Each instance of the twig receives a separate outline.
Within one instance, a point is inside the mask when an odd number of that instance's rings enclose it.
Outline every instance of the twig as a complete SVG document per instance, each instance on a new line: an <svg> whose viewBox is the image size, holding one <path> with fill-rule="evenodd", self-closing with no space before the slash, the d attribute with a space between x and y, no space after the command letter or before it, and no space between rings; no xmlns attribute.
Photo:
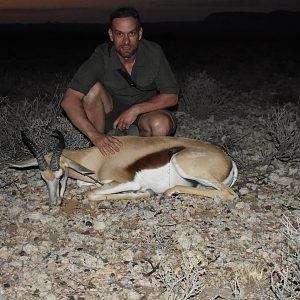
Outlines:
<svg viewBox="0 0 300 300"><path fill-rule="evenodd" d="M20 179L18 178L14 179L13 181L3 184L5 185L0 186L0 190L1 189L14 183ZM2 180L4 181L3 178Z"/></svg>
<svg viewBox="0 0 300 300"><path fill-rule="evenodd" d="M160 263L158 263L155 267L153 264L151 260L152 259L144 258L145 262L146 261L151 265L152 269L151 271L147 273L143 273L144 276L148 277L152 275L153 273L159 269Z"/></svg>

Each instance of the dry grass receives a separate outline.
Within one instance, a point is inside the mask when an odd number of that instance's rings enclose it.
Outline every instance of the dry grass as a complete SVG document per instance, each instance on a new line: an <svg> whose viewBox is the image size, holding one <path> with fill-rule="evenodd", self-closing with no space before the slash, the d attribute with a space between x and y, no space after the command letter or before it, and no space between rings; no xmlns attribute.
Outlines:
<svg viewBox="0 0 300 300"><path fill-rule="evenodd" d="M21 137L21 131L27 129L30 138L34 140L37 145L45 154L52 151L54 146L57 142L56 138L51 136L52 132L56 129L60 130L65 137L67 149L76 149L83 148L88 146L88 141L71 123L64 115L60 106L63 94L55 94L51 101L44 99L36 98L31 101L27 99L21 102L12 105L7 97L0 97L0 105L1 109L0 114L0 162L5 162L15 160L20 160L30 154L27 148L23 143Z"/></svg>

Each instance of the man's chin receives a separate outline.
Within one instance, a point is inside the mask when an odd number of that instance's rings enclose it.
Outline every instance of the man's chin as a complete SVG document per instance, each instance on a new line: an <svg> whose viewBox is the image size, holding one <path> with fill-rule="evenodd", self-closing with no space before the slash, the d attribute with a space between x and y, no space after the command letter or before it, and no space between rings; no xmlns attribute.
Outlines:
<svg viewBox="0 0 300 300"><path fill-rule="evenodd" d="M117 50L117 53L123 58L130 58L136 53L137 49L137 48L131 51L123 51Z"/></svg>
<svg viewBox="0 0 300 300"><path fill-rule="evenodd" d="M120 54L122 58L130 58L134 55L131 53L118 53Z"/></svg>

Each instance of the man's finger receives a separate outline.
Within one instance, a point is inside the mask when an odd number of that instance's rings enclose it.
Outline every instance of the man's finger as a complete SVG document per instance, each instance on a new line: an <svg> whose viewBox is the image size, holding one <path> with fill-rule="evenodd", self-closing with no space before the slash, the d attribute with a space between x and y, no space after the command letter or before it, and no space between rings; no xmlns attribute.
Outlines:
<svg viewBox="0 0 300 300"><path fill-rule="evenodd" d="M102 155L106 157L107 156L106 152L105 152L103 147L98 147L98 148Z"/></svg>
<svg viewBox="0 0 300 300"><path fill-rule="evenodd" d="M116 138L111 136L111 140L112 138L111 142L113 145L117 144L122 147L123 145L123 144L120 140ZM117 147L116 145L117 149L120 149Z"/></svg>
<svg viewBox="0 0 300 300"><path fill-rule="evenodd" d="M103 146L105 147L105 151L106 149L109 153L114 154L115 154L115 152L112 147L113 146L107 145ZM115 150L118 151L120 150Z"/></svg>

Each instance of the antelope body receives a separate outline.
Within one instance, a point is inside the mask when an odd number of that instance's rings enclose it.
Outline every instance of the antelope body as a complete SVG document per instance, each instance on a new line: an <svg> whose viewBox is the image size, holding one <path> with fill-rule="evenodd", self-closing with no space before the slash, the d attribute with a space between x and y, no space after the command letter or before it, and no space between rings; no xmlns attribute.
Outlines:
<svg viewBox="0 0 300 300"><path fill-rule="evenodd" d="M43 177L47 184L49 193L50 205L60 205L65 190L67 178L71 177L92 184L97 181L99 186L88 191L86 196L91 200L118 199L130 199L151 196L151 191L168 195L176 193L185 193L213 197L217 195L222 199L233 199L238 197L229 187L233 185L237 177L237 167L230 157L214 145L201 141L176 137L135 137L131 136L117 137L124 144L117 153L104 157L96 147L82 150L63 150L64 143L62 134L57 131L60 141L54 152L42 157L37 150L32 149L37 147L23 133L23 138L36 157L27 161L11 164L11 166L20 167L39 166ZM85 176L90 173L90 177Z"/></svg>

